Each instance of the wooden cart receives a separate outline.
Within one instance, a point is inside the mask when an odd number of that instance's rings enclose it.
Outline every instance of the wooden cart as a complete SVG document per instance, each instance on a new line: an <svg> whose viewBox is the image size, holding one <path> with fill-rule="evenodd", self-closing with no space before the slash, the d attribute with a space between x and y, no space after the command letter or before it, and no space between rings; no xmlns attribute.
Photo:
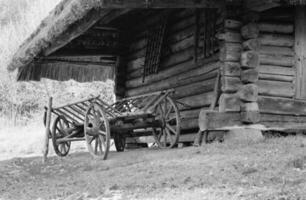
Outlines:
<svg viewBox="0 0 306 200"><path fill-rule="evenodd" d="M128 135L132 135L136 136L141 133L149 133L153 136L158 147L163 148L172 148L177 144L180 134L180 117L178 108L176 102L170 97L174 90L167 90L129 98L122 99L111 105L104 102L99 96L59 107L51 108L52 115L56 117L50 130L50 134L55 152L59 156L65 156L69 153L71 142L85 140L89 151L95 157L100 157L106 160L110 147L110 139L113 137L117 151L123 151L125 146L125 139ZM46 108L45 117L47 112L48 108Z"/></svg>

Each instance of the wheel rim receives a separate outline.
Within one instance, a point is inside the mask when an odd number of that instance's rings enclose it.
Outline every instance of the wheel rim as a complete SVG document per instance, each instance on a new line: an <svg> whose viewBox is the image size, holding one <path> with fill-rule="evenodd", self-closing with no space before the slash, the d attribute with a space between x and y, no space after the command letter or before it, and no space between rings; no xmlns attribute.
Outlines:
<svg viewBox="0 0 306 200"><path fill-rule="evenodd" d="M173 148L177 143L179 139L180 133L180 123L181 125L178 107L170 97L166 97L160 104L156 106L155 111L156 118L161 121L161 127L159 128L154 128L153 130L153 134L155 141L159 148Z"/></svg>
<svg viewBox="0 0 306 200"><path fill-rule="evenodd" d="M89 151L92 156L104 159L106 159L109 151L110 141L110 132L109 123L105 113L102 108L98 105L96 104L92 104L87 110L85 115L84 126L84 133L87 147Z"/></svg>
<svg viewBox="0 0 306 200"><path fill-rule="evenodd" d="M53 125L51 134L52 138L52 141L55 152L58 156L65 156L69 153L71 142L63 142L59 143L58 140L59 139L63 138L68 135L67 130L68 130L70 126L67 120L62 116L58 116L55 120Z"/></svg>

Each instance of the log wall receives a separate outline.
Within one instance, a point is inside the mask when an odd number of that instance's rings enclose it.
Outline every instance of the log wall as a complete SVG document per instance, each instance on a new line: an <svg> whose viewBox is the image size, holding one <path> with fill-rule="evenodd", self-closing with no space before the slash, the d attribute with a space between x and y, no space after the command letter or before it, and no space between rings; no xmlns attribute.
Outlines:
<svg viewBox="0 0 306 200"><path fill-rule="evenodd" d="M152 15L144 19L141 24L136 24L134 29L131 33L132 37L128 52L126 56L126 75L127 79L125 83L125 96L127 97L149 93L151 92L173 88L176 90L174 98L180 102L189 106L179 105L181 111L182 123L182 129L187 132L193 131L198 129L198 117L201 108L208 108L213 100L214 94L214 86L220 65L219 60L218 45L214 47L213 53L210 57L202 58L199 56L196 60L195 56L201 53L201 45L196 45L196 35L197 27L196 25L197 21L195 9L177 9L172 13L168 28L159 68L158 73L149 75L143 80L143 73L146 50L146 29L147 25L153 25L157 23L158 14ZM223 26L220 13L217 13L218 18L215 25L217 31ZM195 50L195 46L200 50Z"/></svg>

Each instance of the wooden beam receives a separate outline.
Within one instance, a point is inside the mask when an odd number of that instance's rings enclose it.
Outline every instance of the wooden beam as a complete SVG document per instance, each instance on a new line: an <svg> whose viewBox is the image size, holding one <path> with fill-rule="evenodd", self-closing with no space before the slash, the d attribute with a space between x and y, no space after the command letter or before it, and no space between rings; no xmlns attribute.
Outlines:
<svg viewBox="0 0 306 200"><path fill-rule="evenodd" d="M223 0L199 0L195 1L177 0L106 0L102 1L102 7L105 8L217 8L222 5Z"/></svg>
<svg viewBox="0 0 306 200"><path fill-rule="evenodd" d="M52 97L50 97L49 100L48 104L48 108L46 118L45 135L43 149L43 163L46 163L47 159L47 157L49 150L49 139L50 129L51 119L52 101Z"/></svg>
<svg viewBox="0 0 306 200"><path fill-rule="evenodd" d="M280 6L280 1L278 0L245 0L243 1L246 8L253 11L259 11L259 12L267 10L275 7Z"/></svg>
<svg viewBox="0 0 306 200"><path fill-rule="evenodd" d="M306 36L305 38L306 32L306 6L296 7L295 29L296 27L295 34L295 43L296 63L295 65L296 69L296 75L297 79L296 84L296 89L295 94L297 98L302 99L306 99L306 47Z"/></svg>

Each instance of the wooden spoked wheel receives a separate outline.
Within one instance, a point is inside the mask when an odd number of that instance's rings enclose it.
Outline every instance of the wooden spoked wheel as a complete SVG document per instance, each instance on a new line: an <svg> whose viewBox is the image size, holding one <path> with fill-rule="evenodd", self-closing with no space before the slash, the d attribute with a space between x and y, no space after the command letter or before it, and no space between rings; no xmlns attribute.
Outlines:
<svg viewBox="0 0 306 200"><path fill-rule="evenodd" d="M68 131L70 127L68 122L65 117L61 116L57 116L53 124L51 135L53 145L55 153L59 156L63 157L67 155L69 152L71 143L70 141L62 142L58 142L58 139L64 138L65 136L69 135Z"/></svg>
<svg viewBox="0 0 306 200"><path fill-rule="evenodd" d="M156 106L154 114L157 120L159 120L161 124L161 127L153 129L153 134L155 141L159 148L174 148L177 143L179 139L181 127L181 123L180 119L179 110L176 104L173 100L173 99L168 96Z"/></svg>
<svg viewBox="0 0 306 200"><path fill-rule="evenodd" d="M91 105L90 105L86 112L85 116L84 125L84 135L88 149L91 155L97 158L106 159L109 151L110 145L110 129L109 122L105 113L103 109L97 104L93 104Z"/></svg>

